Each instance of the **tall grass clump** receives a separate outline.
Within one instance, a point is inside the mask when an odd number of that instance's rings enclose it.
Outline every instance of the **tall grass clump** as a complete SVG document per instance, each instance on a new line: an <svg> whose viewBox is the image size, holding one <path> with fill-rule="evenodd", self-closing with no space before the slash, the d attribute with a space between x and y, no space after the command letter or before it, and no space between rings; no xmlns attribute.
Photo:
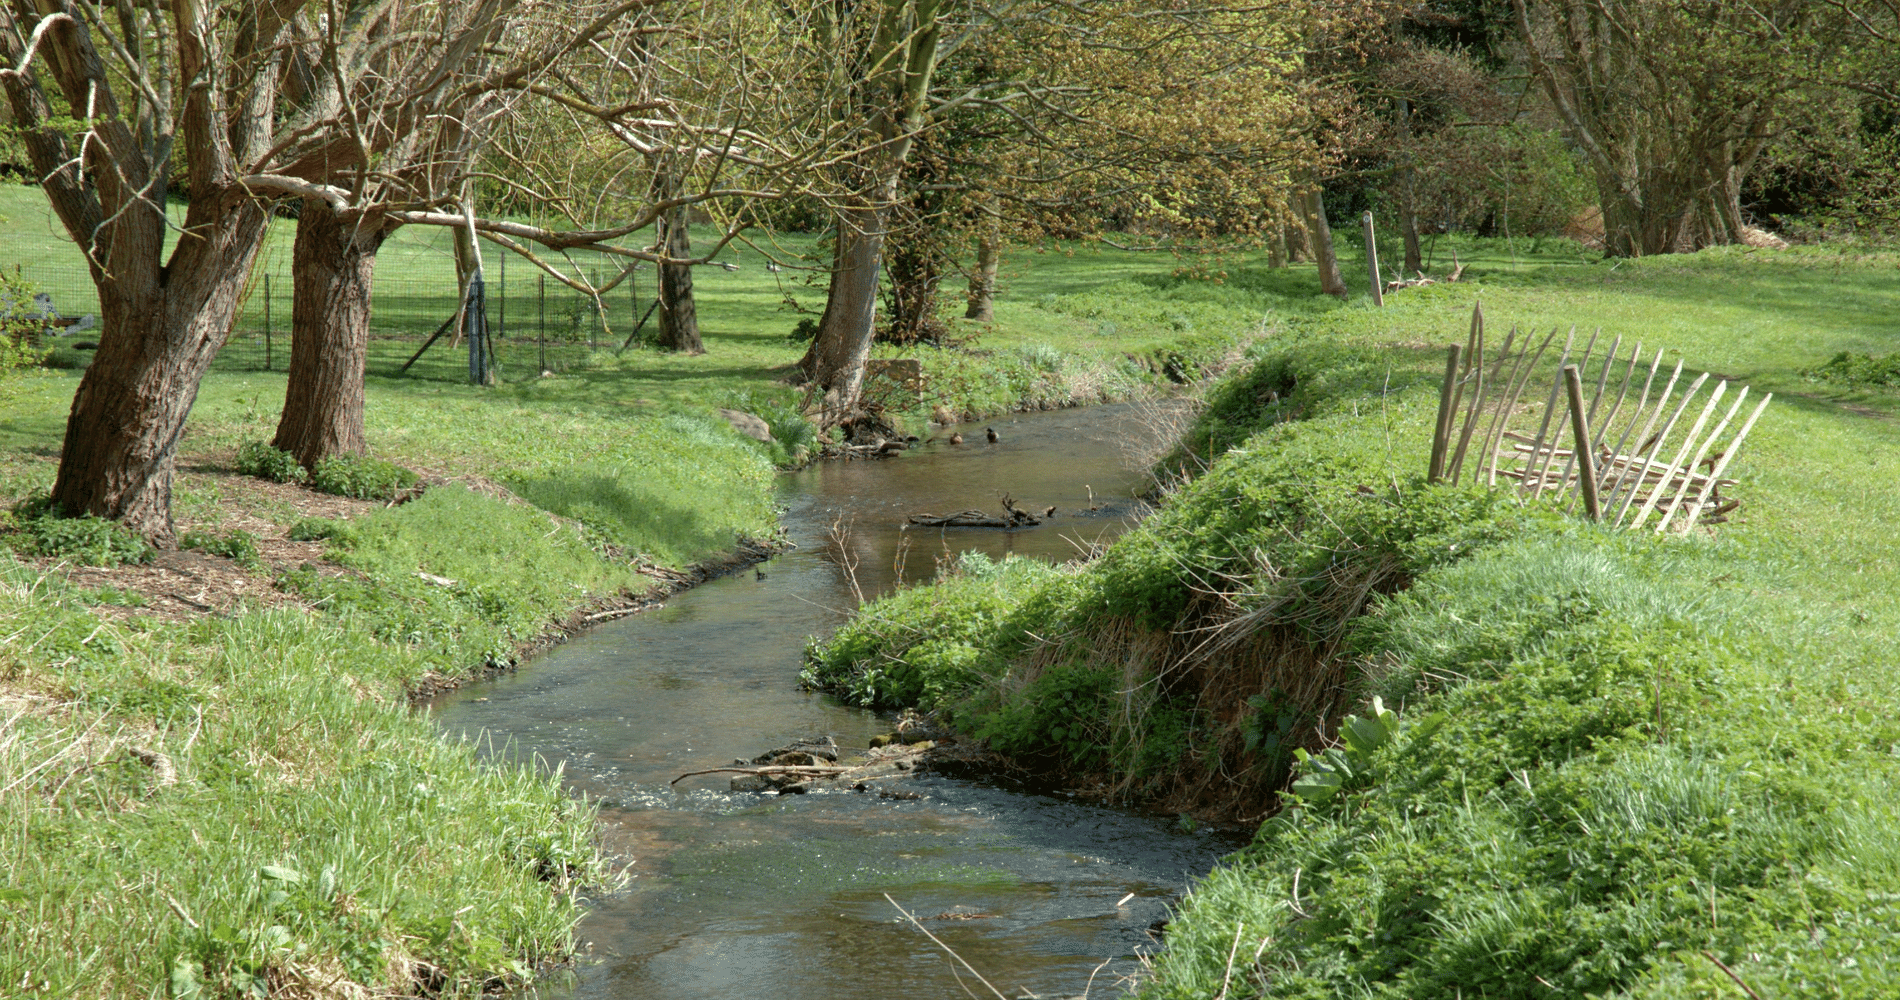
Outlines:
<svg viewBox="0 0 1900 1000"><path fill-rule="evenodd" d="M1230 997L1534 995L1531 986L1573 996L1700 998L1735 989L1725 965L1763 996L1885 997L1900 987L1900 938L1882 919L1900 887L1900 849L1867 836L1900 816L1891 748L1900 733L1890 696L1847 715L1822 708L1797 672L1758 658L1793 637L1750 633L1773 613L1687 585L1723 564L1715 555L1581 529L1525 538L1423 576L1408 592L1386 599L1354 629L1354 645L1378 664L1367 680L1422 725L1368 755L1349 790L1325 796L1293 792L1292 806L1262 827L1255 844L1199 887L1177 921L1146 996L1196 997L1227 982ZM1255 943L1235 968L1223 961L1234 934Z"/></svg>
<svg viewBox="0 0 1900 1000"><path fill-rule="evenodd" d="M474 746L441 739L427 717L409 712L401 687L431 663L416 649L375 639L345 622L281 607L180 624L115 622L87 610L83 593L15 563L0 563L0 630L32 638L0 649L0 853L0 978L27 996L148 997L395 995L473 996L529 977L538 963L564 958L579 911L571 889L606 876L589 841L591 809L567 797L555 775L479 764Z"/></svg>

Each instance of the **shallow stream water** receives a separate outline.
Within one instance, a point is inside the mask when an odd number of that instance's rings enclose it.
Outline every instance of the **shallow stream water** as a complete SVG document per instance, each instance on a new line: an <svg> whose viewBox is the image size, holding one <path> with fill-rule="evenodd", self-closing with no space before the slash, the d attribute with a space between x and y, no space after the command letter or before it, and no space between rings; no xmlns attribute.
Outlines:
<svg viewBox="0 0 1900 1000"><path fill-rule="evenodd" d="M1102 407L1002 418L992 445L979 429L963 428L971 444L933 443L893 460L820 464L782 480L783 520L796 548L758 567L676 595L662 608L604 624L496 681L449 694L434 709L445 731L562 763L571 786L601 801L608 848L636 873L628 890L599 900L580 929L589 955L569 982L543 991L576 998L844 1000L964 996L950 960L885 901L888 893L1008 996L1105 996L1158 944L1149 930L1190 883L1238 843L1217 833L1181 831L1175 822L984 782L925 777L904 785L924 797L899 801L847 790L788 796L730 793L726 774L667 783L685 771L722 766L808 735L831 734L842 747L862 747L891 721L797 688L804 641L835 629L856 597L841 563L855 562L856 585L868 596L934 574L939 558L970 549L1065 560L1121 532L1136 513L1151 410ZM981 529L899 530L909 514L998 509L1006 491L1026 510L1059 509L1042 527L1011 532ZM837 522L849 526L846 558L828 541Z"/></svg>

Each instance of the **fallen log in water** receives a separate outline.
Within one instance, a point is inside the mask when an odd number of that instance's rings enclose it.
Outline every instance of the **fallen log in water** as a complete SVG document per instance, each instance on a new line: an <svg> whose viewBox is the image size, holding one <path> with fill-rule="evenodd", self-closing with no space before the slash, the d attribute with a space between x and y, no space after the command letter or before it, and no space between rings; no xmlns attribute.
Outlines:
<svg viewBox="0 0 1900 1000"><path fill-rule="evenodd" d="M839 766L780 765L782 766L737 766L714 768L687 772L673 779L668 785L675 785L680 781L688 777L718 773L736 773L759 776L778 774L818 777L842 774L855 769L851 767Z"/></svg>
<svg viewBox="0 0 1900 1000"><path fill-rule="evenodd" d="M961 527L1010 528L1025 524L1032 525L1040 523L1038 519L1029 516L1027 521L1016 521L988 514L975 510L969 510L952 515L940 516L929 514L912 515L908 520L909 524L928 527Z"/></svg>
<svg viewBox="0 0 1900 1000"><path fill-rule="evenodd" d="M908 520L909 524L927 527L975 527L1007 529L1039 525L1042 519L1017 507L1014 498L1005 493L1001 501L1005 513L1000 517L977 510L967 510L953 515L941 516L926 513L913 515ZM1051 506L1044 516L1052 516L1057 508Z"/></svg>

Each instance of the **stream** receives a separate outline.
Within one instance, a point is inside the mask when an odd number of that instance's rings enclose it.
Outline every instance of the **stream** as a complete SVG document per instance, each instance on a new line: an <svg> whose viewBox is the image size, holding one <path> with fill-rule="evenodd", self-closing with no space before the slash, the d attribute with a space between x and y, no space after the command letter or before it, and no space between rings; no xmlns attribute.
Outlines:
<svg viewBox="0 0 1900 1000"><path fill-rule="evenodd" d="M759 566L676 595L663 607L601 625L499 679L445 695L433 708L445 732L563 765L571 788L600 801L607 850L635 874L627 890L598 899L581 926L583 958L568 981L542 985L542 996L655 1000L772 998L839 1000L964 996L960 985L991 995L893 909L886 892L1008 996L1108 996L1159 944L1150 931L1189 884L1242 842L1207 830L1183 832L1173 819L1102 807L986 781L923 777L902 785L923 798L898 800L844 790L785 796L728 792L729 774L670 781L685 771L728 765L805 736L829 734L848 749L892 728L888 718L797 688L804 641L838 627L855 601L845 562L868 597L935 574L938 561L965 550L1066 560L1124 530L1137 514L1148 431L1141 408L1112 406L999 418L993 445L976 425L961 428L972 444L931 443L893 460L821 463L781 480L783 521L796 548ZM1005 490L1027 510L1059 509L1043 526L1016 531L899 528L910 514L999 509ZM848 526L847 559L826 552L834 523Z"/></svg>

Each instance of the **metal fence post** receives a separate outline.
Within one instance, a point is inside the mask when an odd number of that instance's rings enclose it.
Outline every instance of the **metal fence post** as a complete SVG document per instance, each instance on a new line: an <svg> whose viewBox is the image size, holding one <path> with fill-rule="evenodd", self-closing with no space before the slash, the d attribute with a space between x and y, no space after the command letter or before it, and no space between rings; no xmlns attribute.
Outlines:
<svg viewBox="0 0 1900 1000"><path fill-rule="evenodd" d="M546 342L546 274L538 275L538 310L539 314L538 325L538 336L541 372L547 371Z"/></svg>
<svg viewBox="0 0 1900 1000"><path fill-rule="evenodd" d="M493 332L493 337L500 338L506 336L506 328L507 279L506 268L507 254L504 250L499 259L499 295L497 323Z"/></svg>
<svg viewBox="0 0 1900 1000"><path fill-rule="evenodd" d="M264 369L268 371L272 370L272 321L271 298L271 274L267 271L263 276L264 308L264 319L265 359Z"/></svg>
<svg viewBox="0 0 1900 1000"><path fill-rule="evenodd" d="M483 317L483 304L484 292L482 279L478 270L469 280L464 307L464 321L469 353L469 378L472 385L485 385L485 367Z"/></svg>

